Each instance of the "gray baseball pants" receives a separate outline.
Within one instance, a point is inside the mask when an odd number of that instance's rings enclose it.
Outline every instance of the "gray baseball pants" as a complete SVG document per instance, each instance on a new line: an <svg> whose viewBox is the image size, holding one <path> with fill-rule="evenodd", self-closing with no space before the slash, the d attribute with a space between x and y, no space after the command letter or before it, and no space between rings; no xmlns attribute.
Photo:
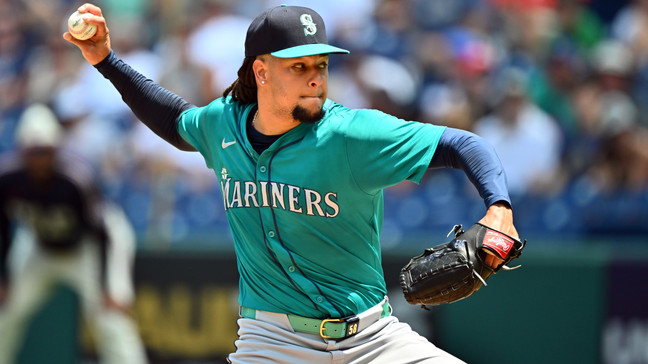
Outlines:
<svg viewBox="0 0 648 364"><path fill-rule="evenodd" d="M409 325L399 321L395 316L389 316L379 320L355 335L343 340L327 340L316 334L294 332L286 315L257 310L256 319L240 318L237 322L239 326L239 339L235 342L236 352L229 355L228 360L234 364L288 363L311 364L403 364L408 363L453 364L464 363L431 343L424 337L413 331Z"/></svg>

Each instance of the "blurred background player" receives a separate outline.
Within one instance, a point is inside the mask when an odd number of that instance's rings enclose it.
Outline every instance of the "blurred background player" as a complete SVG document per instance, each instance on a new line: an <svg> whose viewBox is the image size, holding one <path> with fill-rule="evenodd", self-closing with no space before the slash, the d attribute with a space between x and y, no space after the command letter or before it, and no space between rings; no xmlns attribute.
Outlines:
<svg viewBox="0 0 648 364"><path fill-rule="evenodd" d="M21 116L16 132L17 154L4 157L0 167L0 323L0 364L12 363L19 349L30 320L49 296L57 284L66 284L78 294L86 321L94 335L99 357L102 363L146 363L146 355L134 322L128 313L133 297L131 276L135 239L135 235L129 222L119 207L103 200L91 168L82 159L61 151L59 147L63 139L63 129L53 112L44 104L33 104Z"/></svg>

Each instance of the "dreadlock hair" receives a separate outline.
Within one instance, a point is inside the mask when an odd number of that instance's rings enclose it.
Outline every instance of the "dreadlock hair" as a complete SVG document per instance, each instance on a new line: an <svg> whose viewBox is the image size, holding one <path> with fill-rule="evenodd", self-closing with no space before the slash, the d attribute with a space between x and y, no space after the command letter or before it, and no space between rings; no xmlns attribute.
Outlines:
<svg viewBox="0 0 648 364"><path fill-rule="evenodd" d="M223 97L226 97L231 94L233 100L242 103L257 103L257 89L256 82L252 66L257 56L246 56L243 62L237 73L238 77L223 93Z"/></svg>

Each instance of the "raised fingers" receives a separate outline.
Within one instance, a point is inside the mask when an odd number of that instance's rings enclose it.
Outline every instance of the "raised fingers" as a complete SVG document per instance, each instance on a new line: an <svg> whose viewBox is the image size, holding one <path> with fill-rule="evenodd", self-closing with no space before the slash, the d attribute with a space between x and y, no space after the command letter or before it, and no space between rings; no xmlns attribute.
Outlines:
<svg viewBox="0 0 648 364"><path fill-rule="evenodd" d="M97 33L91 39L102 39L108 32L106 21L104 17L100 8L94 4L86 3L77 9L82 15L83 20L88 23L95 24L97 27Z"/></svg>
<svg viewBox="0 0 648 364"><path fill-rule="evenodd" d="M83 20L87 22L88 23L93 23L99 26L104 25L105 25L106 22L99 8L93 5L92 4L93 7L91 11L89 11L83 12L79 10L79 11L82 15ZM89 4L87 4L83 6L89 6Z"/></svg>
<svg viewBox="0 0 648 364"><path fill-rule="evenodd" d="M90 13L96 16L103 17L103 15L101 9L97 6L93 4L89 3L86 3L82 5L77 9L80 13Z"/></svg>

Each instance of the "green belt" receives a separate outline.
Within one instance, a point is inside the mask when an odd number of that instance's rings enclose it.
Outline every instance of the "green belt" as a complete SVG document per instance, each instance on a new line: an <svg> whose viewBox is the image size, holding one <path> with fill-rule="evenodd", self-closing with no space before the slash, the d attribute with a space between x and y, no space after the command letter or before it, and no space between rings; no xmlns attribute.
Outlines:
<svg viewBox="0 0 648 364"><path fill-rule="evenodd" d="M313 334L319 334L322 338L329 339L343 339L354 335L360 331L358 329L360 320L357 315L344 318L334 319L316 319L289 314L287 314L288 319L292 327L295 331ZM240 306L240 317L251 319L256 319L256 310L248 307ZM385 302L382 306L382 312L379 318L388 317L391 313L389 303Z"/></svg>

